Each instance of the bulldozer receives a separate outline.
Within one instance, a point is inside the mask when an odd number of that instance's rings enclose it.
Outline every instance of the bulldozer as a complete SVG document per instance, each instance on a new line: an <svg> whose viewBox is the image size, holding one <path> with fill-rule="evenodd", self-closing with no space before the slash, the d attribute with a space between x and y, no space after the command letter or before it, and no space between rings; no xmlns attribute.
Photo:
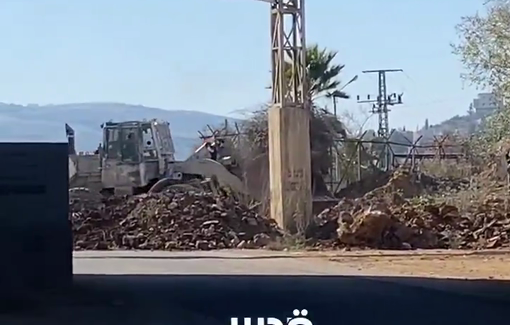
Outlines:
<svg viewBox="0 0 510 325"><path fill-rule="evenodd" d="M264 196L260 192L260 184L250 182L239 165L232 140L229 136L222 136L221 131L211 129L211 135L205 136L199 132L202 143L186 160L177 161L169 122L153 119L144 121L107 122L101 125L103 137L102 141L94 152L75 152L75 133L71 126L66 124L66 132L69 144L69 183L71 198L78 198L82 201L96 202L102 197L112 195L135 195L145 193L157 193L172 187L187 188L191 190L204 189L215 192L227 189L229 194L247 203L253 199L264 200ZM314 214L339 202L328 191L321 175L314 173L312 179ZM256 174L254 178L264 178L264 176Z"/></svg>
<svg viewBox="0 0 510 325"><path fill-rule="evenodd" d="M176 160L174 146L169 123L155 119L140 121L107 122L101 125L103 138L100 144L95 152L76 152L75 145L75 133L71 126L66 124L66 132L69 144L69 186L71 191L80 189L104 195L134 195L144 193L157 193L173 186L181 186L202 187L206 184L211 189L228 188L238 196L247 196L248 192L243 182L233 172L236 166L235 162L229 154L228 147L224 145L223 140L212 137L203 140L203 144L187 159L183 161Z"/></svg>

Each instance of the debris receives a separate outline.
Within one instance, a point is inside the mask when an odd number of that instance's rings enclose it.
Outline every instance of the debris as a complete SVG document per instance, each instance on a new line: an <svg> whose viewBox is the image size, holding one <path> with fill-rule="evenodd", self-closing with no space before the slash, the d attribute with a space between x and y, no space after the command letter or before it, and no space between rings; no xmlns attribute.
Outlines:
<svg viewBox="0 0 510 325"><path fill-rule="evenodd" d="M207 250L227 248L258 248L266 246L274 238L281 236L273 220L258 215L255 208L250 208L223 194L218 195L173 189L165 193L134 196L112 197L104 199L101 206L93 208L85 207L74 202L71 208L71 219L73 224L74 246L76 250L100 250L123 249L156 250Z"/></svg>
<svg viewBox="0 0 510 325"><path fill-rule="evenodd" d="M308 236L329 242L332 247L355 247L385 249L436 249L440 248L465 249L484 249L504 247L510 247L510 206L505 198L495 195L487 197L483 202L471 201L466 211L460 211L457 206L431 199L419 199L420 195L441 191L446 194L460 191L469 185L467 181L455 180L437 179L421 174L414 174L403 171L398 171L391 176L386 184L370 191L360 198L344 198L335 207L325 210L317 216L314 230ZM324 245L320 242L315 245Z"/></svg>
<svg viewBox="0 0 510 325"><path fill-rule="evenodd" d="M386 183L371 189L358 197L354 195L342 198L335 206L325 209L316 216L314 225L306 230L307 245L315 249L332 248L341 248L349 250L356 248L399 249L403 250L448 248L455 249L490 249L510 246L510 208L506 187L494 187L492 194L466 200L460 208L455 200L447 199L473 185L464 180L431 177L427 175L398 170L388 176ZM268 247L282 235L274 221L257 213L260 207L243 205L235 198L221 191L217 194L176 188L160 194L145 194L137 196L116 196L100 199L92 194L71 195L71 218L73 225L75 250L141 249L154 250L208 250L228 248L246 249Z"/></svg>

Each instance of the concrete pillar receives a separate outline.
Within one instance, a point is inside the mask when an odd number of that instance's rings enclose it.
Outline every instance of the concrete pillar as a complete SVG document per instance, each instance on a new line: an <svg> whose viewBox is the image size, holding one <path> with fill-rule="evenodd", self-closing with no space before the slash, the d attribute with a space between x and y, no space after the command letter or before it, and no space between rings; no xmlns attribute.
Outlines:
<svg viewBox="0 0 510 325"><path fill-rule="evenodd" d="M270 184L270 195L271 215L283 229L293 233L304 231L311 221L312 213L311 168L309 128L310 128L310 112L298 107L282 107L274 104L268 111Z"/></svg>

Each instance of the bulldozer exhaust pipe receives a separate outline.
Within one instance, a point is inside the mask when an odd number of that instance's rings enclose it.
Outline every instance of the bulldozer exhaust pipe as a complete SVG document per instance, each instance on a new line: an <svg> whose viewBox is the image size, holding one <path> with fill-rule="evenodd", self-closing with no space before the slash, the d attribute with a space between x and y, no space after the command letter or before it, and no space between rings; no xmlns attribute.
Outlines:
<svg viewBox="0 0 510 325"><path fill-rule="evenodd" d="M68 142L68 152L71 156L72 155L76 154L75 143L75 134L74 130L71 126L66 123L65 125L66 135Z"/></svg>

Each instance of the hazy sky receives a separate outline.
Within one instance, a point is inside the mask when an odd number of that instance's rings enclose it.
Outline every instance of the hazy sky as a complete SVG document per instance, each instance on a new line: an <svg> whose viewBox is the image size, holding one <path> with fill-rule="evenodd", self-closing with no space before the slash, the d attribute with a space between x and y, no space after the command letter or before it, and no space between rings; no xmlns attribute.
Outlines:
<svg viewBox="0 0 510 325"><path fill-rule="evenodd" d="M172 109L198 110L213 113L226 114L239 109L254 107L270 98L266 87L270 83L269 48L269 4L248 0L0 0L0 77L3 81L0 88L0 102L40 104L97 101L116 101ZM342 80L347 81L363 69L402 68L406 73L387 76L389 91L404 92L405 105L398 106L389 118L393 127L405 125L413 128L427 117L434 123L465 112L477 90L464 88L459 77L461 67L448 44L456 38L454 27L463 15L475 13L482 5L482 0L365 0L349 1L327 0L307 0L307 41L339 51L337 62L347 65ZM360 75L360 79L345 89L353 96L377 92L377 76ZM359 105L354 99L341 102L341 109L359 114Z"/></svg>

